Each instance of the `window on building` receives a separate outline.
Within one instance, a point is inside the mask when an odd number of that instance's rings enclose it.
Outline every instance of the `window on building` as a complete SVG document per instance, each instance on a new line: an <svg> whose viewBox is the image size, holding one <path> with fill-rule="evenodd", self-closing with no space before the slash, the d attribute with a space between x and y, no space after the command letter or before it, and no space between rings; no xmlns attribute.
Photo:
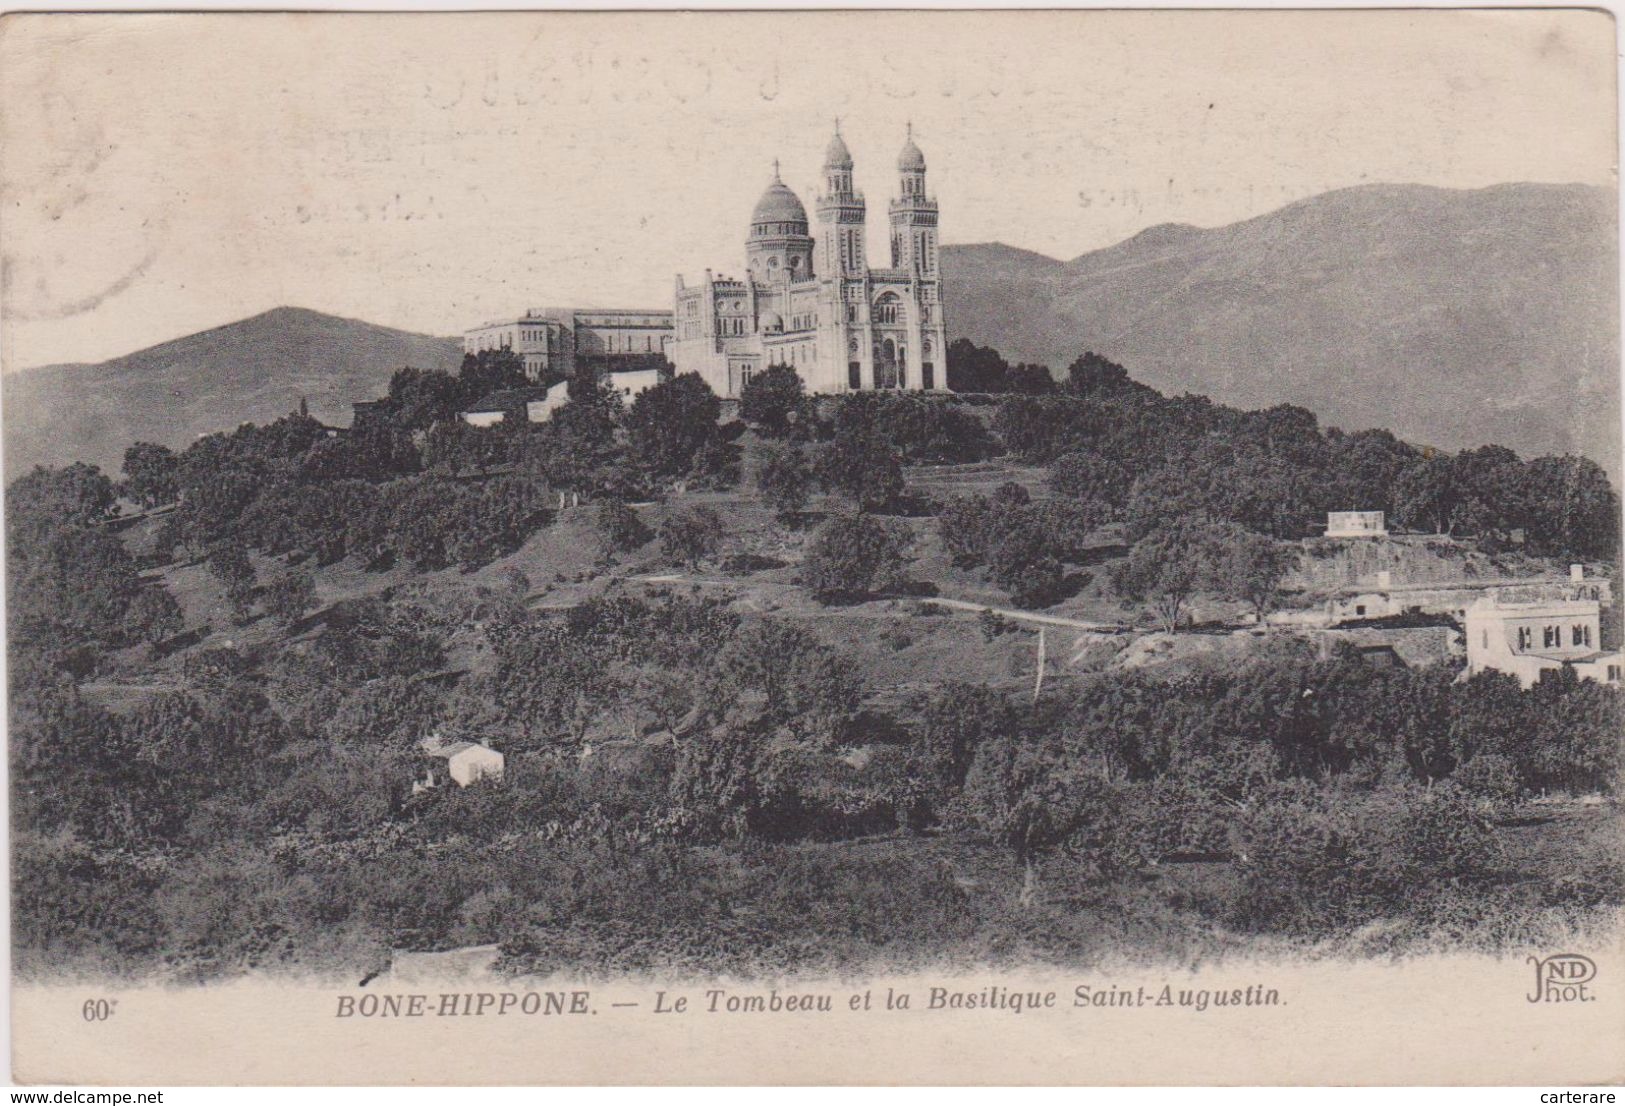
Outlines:
<svg viewBox="0 0 1625 1106"><path fill-rule="evenodd" d="M1618 683L1621 679L1621 665L1607 665L1607 681L1613 683Z"/></svg>
<svg viewBox="0 0 1625 1106"><path fill-rule="evenodd" d="M1571 629L1571 646L1591 646L1591 634L1589 625L1583 624L1574 624Z"/></svg>
<svg viewBox="0 0 1625 1106"><path fill-rule="evenodd" d="M861 363L854 361L849 363L849 388L854 391L861 390Z"/></svg>
<svg viewBox="0 0 1625 1106"><path fill-rule="evenodd" d="M1555 648L1561 646L1561 626L1548 625L1543 627L1543 648Z"/></svg>
<svg viewBox="0 0 1625 1106"><path fill-rule="evenodd" d="M1481 647L1487 651L1489 647L1489 634L1487 629L1482 631L1481 638Z"/></svg>
<svg viewBox="0 0 1625 1106"><path fill-rule="evenodd" d="M1520 651L1527 650L1531 648L1533 644L1533 631L1531 627L1523 626L1517 628L1517 646Z"/></svg>

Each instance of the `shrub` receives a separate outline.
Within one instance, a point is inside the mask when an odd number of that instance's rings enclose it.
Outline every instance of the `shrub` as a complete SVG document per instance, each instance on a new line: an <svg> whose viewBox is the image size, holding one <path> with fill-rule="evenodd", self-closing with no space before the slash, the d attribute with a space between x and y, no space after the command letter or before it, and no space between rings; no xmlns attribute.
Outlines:
<svg viewBox="0 0 1625 1106"><path fill-rule="evenodd" d="M666 557L680 561L692 569L696 568L702 560L715 554L720 547L724 531L722 520L714 510L703 505L674 512L662 522L659 532L662 551Z"/></svg>
<svg viewBox="0 0 1625 1106"><path fill-rule="evenodd" d="M783 437L804 426L808 412L803 383L793 366L776 364L753 376L744 386L740 395L740 417L767 437Z"/></svg>
<svg viewBox="0 0 1625 1106"><path fill-rule="evenodd" d="M906 529L900 524L865 515L837 516L825 524L815 536L803 564L802 580L821 601L858 598L895 588L903 582L906 553L910 542Z"/></svg>
<svg viewBox="0 0 1625 1106"><path fill-rule="evenodd" d="M636 512L622 500L610 498L597 506L594 519L595 528L605 554L630 552L641 547L652 537L652 532L641 520Z"/></svg>
<svg viewBox="0 0 1625 1106"><path fill-rule="evenodd" d="M898 458L889 446L873 431L862 428L850 428L838 432L834 440L821 450L814 466L815 477L826 490L849 495L861 510L877 511L887 508L903 493L905 485Z"/></svg>
<svg viewBox="0 0 1625 1106"><path fill-rule="evenodd" d="M798 519L808 500L812 482L812 476L802 451L794 447L767 446L758 451L756 484L764 502L773 509L781 523L790 524Z"/></svg>
<svg viewBox="0 0 1625 1106"><path fill-rule="evenodd" d="M287 627L295 623L316 604L316 592L314 580L309 572L301 569L284 572L264 589L263 601L267 612Z"/></svg>

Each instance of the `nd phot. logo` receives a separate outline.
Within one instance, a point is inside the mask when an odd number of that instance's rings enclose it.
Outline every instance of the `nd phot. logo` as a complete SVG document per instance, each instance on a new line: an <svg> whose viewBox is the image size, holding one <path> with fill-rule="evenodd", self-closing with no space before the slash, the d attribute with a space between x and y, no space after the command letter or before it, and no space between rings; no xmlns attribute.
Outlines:
<svg viewBox="0 0 1625 1106"><path fill-rule="evenodd" d="M1590 958L1577 954L1562 953L1543 958L1528 956L1525 961L1535 967L1535 987L1526 999L1531 1003L1589 1002L1596 998L1586 987L1597 975L1596 965Z"/></svg>

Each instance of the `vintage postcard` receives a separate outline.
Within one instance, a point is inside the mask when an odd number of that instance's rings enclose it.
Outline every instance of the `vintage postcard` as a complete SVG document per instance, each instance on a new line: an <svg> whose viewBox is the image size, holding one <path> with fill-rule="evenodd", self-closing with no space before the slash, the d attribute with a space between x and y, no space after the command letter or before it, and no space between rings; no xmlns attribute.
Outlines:
<svg viewBox="0 0 1625 1106"><path fill-rule="evenodd" d="M18 1080L70 1084L1597 1084L1625 1079L1625 811L1621 811L1620 377L1615 22L1605 11L1517 10L12 15L0 20L0 228L13 1058Z"/></svg>

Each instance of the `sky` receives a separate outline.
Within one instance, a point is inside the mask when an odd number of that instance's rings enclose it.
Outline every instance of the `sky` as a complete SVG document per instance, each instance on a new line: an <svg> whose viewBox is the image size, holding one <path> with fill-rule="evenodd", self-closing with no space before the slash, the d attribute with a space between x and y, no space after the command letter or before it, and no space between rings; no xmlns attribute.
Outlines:
<svg viewBox="0 0 1625 1106"><path fill-rule="evenodd" d="M868 201L871 256L881 256L896 156L911 121L941 207L944 243L997 241L1067 259L1165 222L1224 225L1330 189L1382 181L1470 188L1513 180L1615 184L1614 29L1595 11L1454 11L910 13L10 16L0 26L0 367L100 360L286 304L442 335L533 305L668 307L675 273L741 272L747 216L780 158L784 179L812 209L824 149L838 115Z"/></svg>

